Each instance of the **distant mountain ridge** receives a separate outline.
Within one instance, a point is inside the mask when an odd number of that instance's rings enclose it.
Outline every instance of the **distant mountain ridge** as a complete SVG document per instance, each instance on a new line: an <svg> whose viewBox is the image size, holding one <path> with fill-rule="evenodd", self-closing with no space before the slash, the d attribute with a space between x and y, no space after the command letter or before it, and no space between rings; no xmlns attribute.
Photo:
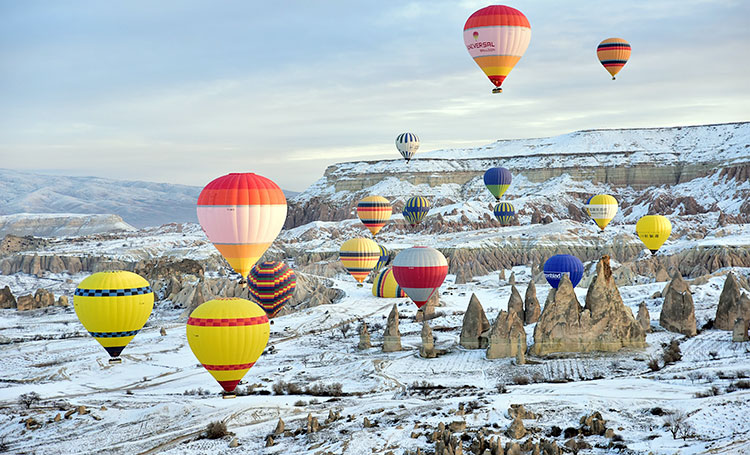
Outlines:
<svg viewBox="0 0 750 455"><path fill-rule="evenodd" d="M55 213L78 214L117 214L125 223L139 228L177 222L197 222L196 203L201 187L175 184L107 179L95 177L63 176L43 174L30 171L20 171L8 169L0 169L0 215L27 213L46 214ZM297 193L285 191L286 197L293 197Z"/></svg>
<svg viewBox="0 0 750 455"><path fill-rule="evenodd" d="M10 234L21 236L31 235L37 237L69 237L90 235L94 234L135 231L134 227L124 222L120 216L111 214L30 214L23 213L8 215L0 215L0 237Z"/></svg>

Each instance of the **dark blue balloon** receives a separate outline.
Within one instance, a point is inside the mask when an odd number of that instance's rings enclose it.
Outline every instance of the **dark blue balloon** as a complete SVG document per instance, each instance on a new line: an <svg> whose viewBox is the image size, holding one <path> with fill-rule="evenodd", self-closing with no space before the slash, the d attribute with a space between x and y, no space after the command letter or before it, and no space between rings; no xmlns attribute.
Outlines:
<svg viewBox="0 0 750 455"><path fill-rule="evenodd" d="M553 288L557 288L563 275L567 273L574 288L579 283L582 278L584 269L583 264L577 257L570 255L556 255L551 257L545 262L543 270L545 278Z"/></svg>
<svg viewBox="0 0 750 455"><path fill-rule="evenodd" d="M486 186L496 199L499 199L511 183L512 179L511 173L508 169L501 167L494 167L487 170L484 175L484 182Z"/></svg>

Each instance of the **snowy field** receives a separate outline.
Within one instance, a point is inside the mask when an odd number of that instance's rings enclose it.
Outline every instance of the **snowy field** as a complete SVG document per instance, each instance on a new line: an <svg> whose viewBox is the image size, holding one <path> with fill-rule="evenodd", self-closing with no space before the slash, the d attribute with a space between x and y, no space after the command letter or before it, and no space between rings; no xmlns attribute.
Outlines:
<svg viewBox="0 0 750 455"><path fill-rule="evenodd" d="M268 350L248 373L239 391L253 384L252 394L225 401L219 395L220 387L198 363L186 343L184 323L178 322L179 311L158 304L147 325L124 351L121 365L110 365L103 349L82 329L71 307L28 311L0 310L0 354L3 366L0 384L0 439L9 453L29 454L154 453L177 454L228 453L305 454L370 454L420 449L431 454L434 446L425 436L438 424L465 419L469 435L486 426L506 442L510 439L501 434L511 422L506 409L515 402L542 416L524 422L536 441L542 436L563 443L564 438L547 436L553 427L577 427L580 417L598 410L632 453L675 454L750 453L750 389L730 390L737 379L750 376L750 343L732 343L730 332L707 330L681 344L683 360L651 373L646 360L661 353L661 344L682 336L664 331L657 325L662 299L650 297L665 286L663 282L620 288L621 294L635 315L639 302L647 302L654 330L647 338L647 349L531 359L528 365L516 365L512 359L486 360L484 350L468 350L458 346L462 317L472 292L479 297L491 322L507 304L511 286L501 286L495 273L458 286L450 275L441 289L441 316L431 321L437 348L448 351L436 359L419 358L421 324L414 321L415 306L406 299L379 299L371 296L369 285L359 289L351 278L341 275L333 281L347 296L336 304L320 306L275 319ZM698 327L714 315L724 277L716 277L693 289ZM0 286L31 289L41 285L69 296L82 275L41 282L34 276L0 276ZM385 318L395 302L401 316L402 352L383 354L380 349ZM280 381L306 386L342 384L341 397L274 394L273 385ZM655 408L686 413L693 435L685 440L672 438ZM319 433L279 436L272 447L265 447L265 439L282 417L288 430L304 429L308 412L319 419L323 427ZM230 438L212 440L200 438L208 422L224 421L240 445L230 449ZM358 351L357 327L362 319L370 326L374 348ZM587 453L608 453L609 439L594 435L585 439L593 446ZM43 400L27 410L17 403L20 394L37 392ZM515 267L519 290L523 296L530 273L529 268ZM91 412L55 420L55 416L82 404ZM539 302L543 304L550 286L537 284ZM26 429L24 422L31 416L42 425L39 429ZM342 419L323 424L330 410L341 413ZM462 417L455 414L460 402L472 410ZM698 398L712 387L718 387L717 395ZM533 324L526 327L528 343L533 343ZM529 385L516 385L520 377L529 379ZM506 385L507 393L498 392L498 385ZM586 289L577 289L582 303ZM364 417L376 424L365 428Z"/></svg>

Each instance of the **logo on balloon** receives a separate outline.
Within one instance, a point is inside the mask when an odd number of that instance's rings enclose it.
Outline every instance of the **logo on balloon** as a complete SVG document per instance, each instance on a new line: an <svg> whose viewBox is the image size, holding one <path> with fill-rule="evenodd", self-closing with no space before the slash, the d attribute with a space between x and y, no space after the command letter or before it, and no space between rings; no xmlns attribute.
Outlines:
<svg viewBox="0 0 750 455"><path fill-rule="evenodd" d="M479 33L476 31L473 32L473 37L475 41L477 41L479 36Z"/></svg>

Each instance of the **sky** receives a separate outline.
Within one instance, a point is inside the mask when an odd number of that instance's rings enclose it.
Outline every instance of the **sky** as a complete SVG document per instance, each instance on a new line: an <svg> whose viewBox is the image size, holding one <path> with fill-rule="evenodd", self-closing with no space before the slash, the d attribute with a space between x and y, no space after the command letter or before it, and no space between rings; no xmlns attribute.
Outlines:
<svg viewBox="0 0 750 455"><path fill-rule="evenodd" d="M340 161L398 159L394 138L406 130L420 135L421 151L483 145L499 139L550 136L583 129L690 125L750 120L749 1L527 1L506 3L524 12L532 26L531 46L503 84L504 94L491 95L492 85L468 55L462 40L463 24L472 12L489 4L484 1L249 1L131 0L127 2L0 0L0 168L201 186L227 172L254 172L275 180L284 189L301 191L321 177L326 167ZM633 45L631 59L613 82L596 58L596 44L608 37L623 37Z"/></svg>

